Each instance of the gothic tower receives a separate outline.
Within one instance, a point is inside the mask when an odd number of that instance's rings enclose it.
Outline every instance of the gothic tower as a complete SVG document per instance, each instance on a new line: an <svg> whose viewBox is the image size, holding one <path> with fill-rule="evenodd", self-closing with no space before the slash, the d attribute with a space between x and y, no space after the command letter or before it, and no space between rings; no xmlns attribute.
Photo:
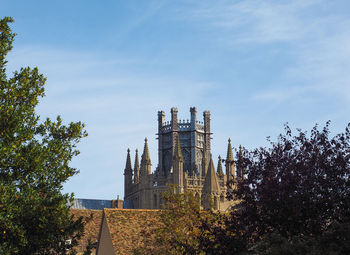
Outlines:
<svg viewBox="0 0 350 255"><path fill-rule="evenodd" d="M210 141L211 137L210 128L210 111L205 111L203 115L204 117L204 123L196 120L196 114L197 110L194 106L190 108L191 117L190 121L178 120L178 112L177 108L171 108L171 122L165 122L165 115L163 111L158 112L158 142L159 152L158 159L159 157L158 170L160 175L167 177L171 171L172 165L172 158L175 148L177 136L179 136L181 151L183 158L183 167L185 172L191 176L195 175L200 176L204 173L203 169L207 169L207 163L203 166L203 158L209 158L210 152Z"/></svg>
<svg viewBox="0 0 350 255"><path fill-rule="evenodd" d="M183 192L189 189L201 203L201 208L206 209L212 206L217 210L225 210L231 206L233 202L226 199L227 181L234 179L234 162L231 143L231 139L228 140L227 157L223 160L219 157L216 173L211 153L211 144L210 111L203 111L203 121L197 121L197 110L194 106L190 108L190 120L182 120L178 118L178 110L174 106L171 110L171 121L165 121L165 114L162 110L158 112L158 130L157 134L158 144L158 164L154 172L151 171L151 158L149 152L147 137L145 140L143 152L141 158L141 164L139 164L138 149L135 154L134 170L131 166L130 151L128 148L126 164L124 172L125 184L124 202L125 208L144 209L157 209L161 208L162 200L162 193L169 190L169 185L175 185L174 192ZM222 171L224 170L220 161L225 161L226 174ZM243 176L243 170L236 175Z"/></svg>

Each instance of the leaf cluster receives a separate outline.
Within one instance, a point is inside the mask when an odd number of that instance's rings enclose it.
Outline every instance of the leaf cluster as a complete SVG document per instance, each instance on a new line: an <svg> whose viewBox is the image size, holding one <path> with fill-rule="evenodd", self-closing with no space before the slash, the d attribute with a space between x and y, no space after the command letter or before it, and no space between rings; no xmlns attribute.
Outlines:
<svg viewBox="0 0 350 255"><path fill-rule="evenodd" d="M240 220L246 227L246 234L250 237L251 250L257 249L257 254L279 254L273 251L266 253L261 252L269 246L280 252L279 248L284 249L283 254L316 254L325 242L330 244L330 236L338 236L335 225L345 226L349 224L350 206L350 124L346 127L345 132L330 138L329 121L320 131L317 125L311 130L310 135L301 130L297 130L297 134L293 135L289 126L285 125L285 134L281 134L276 142L270 142L271 148L259 148L252 151L244 150L241 163L246 173L245 179L237 184L238 188L232 191L231 196L241 200ZM294 253L286 252L294 249ZM340 247L345 247L339 241ZM342 237L350 238L346 234ZM295 252L300 248L300 253Z"/></svg>
<svg viewBox="0 0 350 255"><path fill-rule="evenodd" d="M65 254L68 248L76 244L83 228L82 219L75 220L70 216L67 201L71 200L73 196L66 194L61 194L63 183L79 172L74 168L70 167L69 162L80 152L75 148L81 138L87 135L83 124L79 122L64 125L60 116L54 121L47 119L41 122L35 110L40 98L44 97L44 87L46 78L40 74L37 68L21 68L8 79L6 71L6 55L11 50L15 34L11 30L9 23L13 22L13 18L2 18L0 22L0 191L2 195L0 199L0 254ZM67 239L72 239L72 244L66 244Z"/></svg>

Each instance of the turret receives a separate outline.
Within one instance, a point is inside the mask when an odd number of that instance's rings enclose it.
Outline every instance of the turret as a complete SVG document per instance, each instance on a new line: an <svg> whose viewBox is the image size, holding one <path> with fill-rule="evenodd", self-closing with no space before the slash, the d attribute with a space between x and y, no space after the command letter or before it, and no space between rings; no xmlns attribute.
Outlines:
<svg viewBox="0 0 350 255"><path fill-rule="evenodd" d="M171 108L171 127L172 131L178 131L179 127L178 126L178 109L176 107L172 107L174 108ZM174 137L174 143L175 141L176 137L175 139Z"/></svg>
<svg viewBox="0 0 350 255"><path fill-rule="evenodd" d="M191 138L190 137L191 147L191 154L190 152L191 158L190 164L189 168L191 169L186 169L190 175L194 175L196 174L200 175L202 169L198 169L197 164L198 163L196 160L196 155L199 154L197 149L199 145L198 142L198 136L196 131L197 115L197 111L196 107L191 107L190 110L190 117L191 115L190 124L191 128L189 129L191 130L190 134Z"/></svg>
<svg viewBox="0 0 350 255"><path fill-rule="evenodd" d="M233 180L234 180L234 161L233 156L231 143L231 139L228 139L228 144L227 153L226 162L225 160L226 171L227 181L230 182Z"/></svg>
<svg viewBox="0 0 350 255"><path fill-rule="evenodd" d="M178 124L178 109L176 107L172 107L174 108L171 108L171 122L172 140L172 152L173 154L175 150L176 140L178 136L179 125Z"/></svg>
<svg viewBox="0 0 350 255"><path fill-rule="evenodd" d="M163 173L163 159L162 161L163 153L162 145L163 143L163 136L161 135L162 133L162 128L165 121L165 112L163 111L158 111L158 134L157 132L158 138L158 168L160 171L160 173Z"/></svg>
<svg viewBox="0 0 350 255"><path fill-rule="evenodd" d="M180 141L179 136L177 136L175 150L173 156L173 172L174 184L177 186L178 192L182 192L183 190L183 174L184 176L183 167L183 157L182 155Z"/></svg>
<svg viewBox="0 0 350 255"><path fill-rule="evenodd" d="M204 144L205 148L204 150L207 158L211 157L210 156L211 146L211 141L210 124L210 111L205 111L203 112L204 124ZM208 166L208 165L206 163L205 168L206 170Z"/></svg>
<svg viewBox="0 0 350 255"><path fill-rule="evenodd" d="M134 183L139 183L140 170L139 161L138 154L138 150L136 149L135 157L134 172Z"/></svg>
<svg viewBox="0 0 350 255"><path fill-rule="evenodd" d="M195 130L195 128L197 120L196 115L197 111L196 107L191 107L190 109L191 119L190 121L191 125L191 130Z"/></svg>
<svg viewBox="0 0 350 255"><path fill-rule="evenodd" d="M130 155L130 149L127 150L127 155L126 164L124 172L124 195L126 196L130 191L130 190L132 183L132 171Z"/></svg>

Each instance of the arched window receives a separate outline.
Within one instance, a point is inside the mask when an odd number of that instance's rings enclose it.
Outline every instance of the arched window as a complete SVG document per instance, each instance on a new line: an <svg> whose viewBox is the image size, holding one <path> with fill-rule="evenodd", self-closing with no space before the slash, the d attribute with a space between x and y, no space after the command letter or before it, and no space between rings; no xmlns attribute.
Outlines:
<svg viewBox="0 0 350 255"><path fill-rule="evenodd" d="M214 209L217 210L218 210L218 203L216 195L214 198Z"/></svg>

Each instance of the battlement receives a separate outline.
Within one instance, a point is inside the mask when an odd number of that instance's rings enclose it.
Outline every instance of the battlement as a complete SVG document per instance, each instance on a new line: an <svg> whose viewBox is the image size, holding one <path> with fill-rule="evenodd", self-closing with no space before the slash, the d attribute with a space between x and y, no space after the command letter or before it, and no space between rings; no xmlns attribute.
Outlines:
<svg viewBox="0 0 350 255"><path fill-rule="evenodd" d="M179 121L178 126L179 131L191 131L191 123L188 121L190 120L181 120L183 121ZM164 122L162 126L160 131L163 133L170 132L172 131L172 125L170 121L166 122ZM204 126L203 122L199 121L196 121L195 129L200 131L204 131Z"/></svg>
<svg viewBox="0 0 350 255"><path fill-rule="evenodd" d="M163 111L158 111L158 131L161 133L168 133L172 131L191 131L195 130L203 132L206 129L205 126L210 126L209 122L210 120L210 112L208 111L204 111L203 114L203 121L200 121L196 119L196 113L197 111L195 107L191 107L190 109L191 117L190 119L178 119L177 116L178 111L177 108L173 107L172 109L171 107L171 120L167 121L165 121L165 112Z"/></svg>

